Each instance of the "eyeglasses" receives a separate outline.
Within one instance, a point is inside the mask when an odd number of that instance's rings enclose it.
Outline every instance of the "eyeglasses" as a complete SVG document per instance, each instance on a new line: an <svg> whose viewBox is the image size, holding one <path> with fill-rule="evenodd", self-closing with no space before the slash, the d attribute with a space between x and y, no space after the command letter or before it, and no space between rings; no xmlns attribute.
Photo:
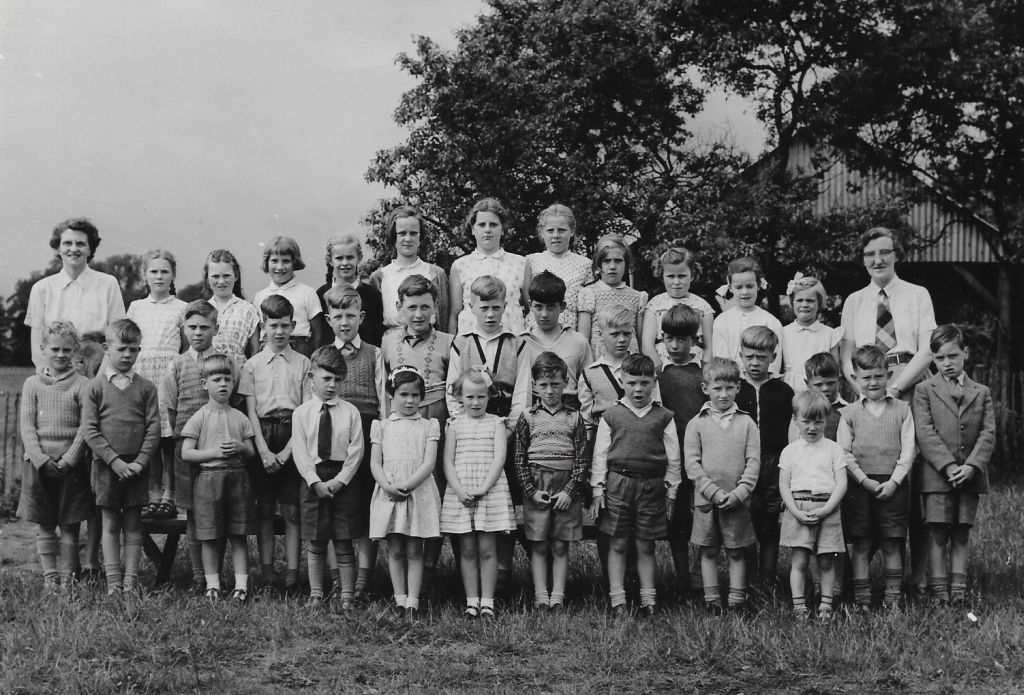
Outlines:
<svg viewBox="0 0 1024 695"><path fill-rule="evenodd" d="M865 252L862 254L865 261L871 260L877 257L878 258L886 259L892 257L895 253L894 249L881 249L873 252Z"/></svg>

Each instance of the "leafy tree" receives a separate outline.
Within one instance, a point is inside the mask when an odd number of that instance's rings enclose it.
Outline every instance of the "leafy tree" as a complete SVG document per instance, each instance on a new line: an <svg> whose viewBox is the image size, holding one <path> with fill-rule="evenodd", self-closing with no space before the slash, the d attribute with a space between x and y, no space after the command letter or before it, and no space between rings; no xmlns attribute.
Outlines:
<svg viewBox="0 0 1024 695"><path fill-rule="evenodd" d="M489 0L490 10L457 34L458 48L448 53L428 38L419 37L415 55L400 55L397 63L420 83L404 94L393 118L411 131L403 144L378 152L365 177L395 188L399 195L393 200L381 201L367 220L378 229L382 213L401 200L419 205L439 232L428 236L426 254L443 264L473 247L461 234L461 220L477 197L492 195L502 199L513 213L513 228L504 241L509 249L524 253L541 248L533 235L535 214L554 201L571 205L579 221L579 242L587 251L599 235L613 230L636 236L639 250L656 243L663 219L711 169L737 169L738 160L728 149L714 144L696 148L685 125L688 117L700 110L704 95L666 49L666 39L650 11L655 4L613 0ZM378 232L369 239L379 259L390 255Z"/></svg>

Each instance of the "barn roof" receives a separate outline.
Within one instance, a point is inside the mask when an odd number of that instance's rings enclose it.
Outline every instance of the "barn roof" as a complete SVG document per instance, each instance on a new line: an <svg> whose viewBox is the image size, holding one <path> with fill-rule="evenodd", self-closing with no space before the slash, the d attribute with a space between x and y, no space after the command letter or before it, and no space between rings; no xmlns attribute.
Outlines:
<svg viewBox="0 0 1024 695"><path fill-rule="evenodd" d="M909 172L875 169L860 170L850 165L841 153L814 145L808 138L797 137L790 149L787 167L792 174L818 173L822 176L818 198L812 203L815 214L826 214L838 208L867 206L873 201L896 193L903 189L914 187L923 192L909 208L908 225L925 242L909 254L908 260L919 262L994 263L998 258L985 238L998 230L994 226L966 210L941 192L929 182L917 179Z"/></svg>

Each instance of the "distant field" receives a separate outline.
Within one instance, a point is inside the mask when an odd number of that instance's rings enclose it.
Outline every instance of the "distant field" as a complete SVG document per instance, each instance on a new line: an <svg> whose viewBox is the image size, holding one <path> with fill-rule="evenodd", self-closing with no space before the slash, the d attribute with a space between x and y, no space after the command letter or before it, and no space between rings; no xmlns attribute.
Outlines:
<svg viewBox="0 0 1024 695"><path fill-rule="evenodd" d="M33 367L0 367L0 396L10 393L12 394L20 392L24 380L34 372Z"/></svg>

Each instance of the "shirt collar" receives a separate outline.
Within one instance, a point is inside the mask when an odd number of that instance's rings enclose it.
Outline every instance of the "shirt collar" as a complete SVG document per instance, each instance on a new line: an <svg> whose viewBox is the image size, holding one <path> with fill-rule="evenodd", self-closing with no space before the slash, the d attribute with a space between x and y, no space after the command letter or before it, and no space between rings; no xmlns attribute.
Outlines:
<svg viewBox="0 0 1024 695"><path fill-rule="evenodd" d="M298 279L294 276L288 282L282 285L278 285L271 281L270 284L270 289L274 291L279 291L295 287L298 283Z"/></svg>
<svg viewBox="0 0 1024 695"><path fill-rule="evenodd" d="M661 371L663 372L669 367L684 367L694 365L701 367L701 362L699 358L693 355L691 351L691 359L687 362L681 365L676 364L670 361L663 362L661 366Z"/></svg>
<svg viewBox="0 0 1024 695"><path fill-rule="evenodd" d="M290 345L286 345L280 352L275 352L269 347L265 347L263 351L265 354L265 363L269 364L271 362L276 358L281 358L286 362L291 362L295 352Z"/></svg>
<svg viewBox="0 0 1024 695"><path fill-rule="evenodd" d="M623 405L635 414L639 416L642 416L649 412L655 405L660 405L653 400L641 409L637 409L627 398L620 398L617 402Z"/></svg>
<svg viewBox="0 0 1024 695"><path fill-rule="evenodd" d="M501 246L499 249L493 253L489 254L484 253L477 248L476 248L469 254L479 259L484 259L491 258L497 260L501 260L505 256L506 252Z"/></svg>
<svg viewBox="0 0 1024 695"><path fill-rule="evenodd" d="M325 401L315 394L312 395L312 400L318 404L316 407L316 411L321 410L322 406L325 404L331 407L337 406L342 400L340 397L336 397L328 401Z"/></svg>
<svg viewBox="0 0 1024 695"><path fill-rule="evenodd" d="M147 294L144 300L150 303L155 304L164 304L171 303L176 297L175 295L171 294L164 299L158 300L150 294Z"/></svg>
<svg viewBox="0 0 1024 695"><path fill-rule="evenodd" d="M539 345L553 344L559 341L567 331L573 331L573 329L567 326L560 326L558 331L553 339L547 341L546 336L542 336L533 330L524 331L521 335L522 338L529 340Z"/></svg>
<svg viewBox="0 0 1024 695"><path fill-rule="evenodd" d="M84 288L88 288L92 286L97 272L87 265L77 278L72 278L64 267L58 274L61 280L61 289L65 288L71 284L76 282Z"/></svg>
<svg viewBox="0 0 1024 695"><path fill-rule="evenodd" d="M622 365L622 361L615 363L611 362L606 355L602 355L602 356L594 361L591 366L607 365L614 371L621 370Z"/></svg>
<svg viewBox="0 0 1024 695"><path fill-rule="evenodd" d="M566 408L561 402L555 410L549 410L543 403L538 400L533 406L529 409L531 413L534 413L541 409L550 414L554 415L560 412Z"/></svg>
<svg viewBox="0 0 1024 695"><path fill-rule="evenodd" d="M798 332L808 332L817 333L826 328L820 320L815 320L811 325L802 325L795 321L793 322Z"/></svg>
<svg viewBox="0 0 1024 695"><path fill-rule="evenodd" d="M507 335L513 338L513 334L504 330L490 336L486 336L480 332L476 327L466 335L475 335L485 342L491 342L499 339Z"/></svg>
<svg viewBox="0 0 1024 695"><path fill-rule="evenodd" d="M702 405L699 411L699 416L707 413L715 416L722 417L733 415L742 412L734 402L730 408L726 411L718 411L714 409L709 401L705 401Z"/></svg>
<svg viewBox="0 0 1024 695"><path fill-rule="evenodd" d="M400 265L396 259L389 263L388 267L395 271L404 273L408 272L419 271L429 265L421 258L417 256L416 260L411 265ZM417 273L425 275L422 271Z"/></svg>
<svg viewBox="0 0 1024 695"><path fill-rule="evenodd" d="M404 416L396 411L389 414L388 420L400 420L404 419L411 420L415 420L422 419L422 414L418 411L412 416Z"/></svg>
<svg viewBox="0 0 1024 695"><path fill-rule="evenodd" d="M235 303L246 301L233 294L231 297L224 301L223 305L219 307L217 298L212 296L208 301L220 312L224 311Z"/></svg>
<svg viewBox="0 0 1024 695"><path fill-rule="evenodd" d="M194 348L190 346L187 351L187 354L197 361L204 358L214 354L215 351L212 345L209 349L202 353L197 352Z"/></svg>
<svg viewBox="0 0 1024 695"><path fill-rule="evenodd" d="M345 341L341 339L336 337L334 342L334 346L340 350L347 344L345 343L351 344L354 349L358 350L361 348L362 342L358 334L350 341Z"/></svg>
<svg viewBox="0 0 1024 695"><path fill-rule="evenodd" d="M124 376L128 378L131 383L135 377L135 370L133 369L123 373L117 371L108 365L104 371L104 377L107 382L111 382L113 378L120 376Z"/></svg>
<svg viewBox="0 0 1024 695"><path fill-rule="evenodd" d="M884 286L880 285L872 278L871 285L873 293L877 295L881 290L885 290L889 297L892 293L897 290L901 280L895 273L889 283Z"/></svg>
<svg viewBox="0 0 1024 695"><path fill-rule="evenodd" d="M884 403L890 400L896 400L892 395L886 394L882 400L878 401L872 401L870 402ZM869 400L867 396L861 395L857 400L858 403L862 405L866 405Z"/></svg>
<svg viewBox="0 0 1024 695"><path fill-rule="evenodd" d="M956 382L959 386L963 387L965 382L966 372L961 372L959 376L955 379L951 380L943 376L948 382Z"/></svg>
<svg viewBox="0 0 1024 695"><path fill-rule="evenodd" d="M348 283L350 282L336 280L336 279L332 281L332 287L345 287L353 289L357 289L361 282L361 278L357 277L354 282Z"/></svg>
<svg viewBox="0 0 1024 695"><path fill-rule="evenodd" d="M433 334L434 330L433 326L429 327L426 333L418 335L411 333L408 326L403 326L402 331L402 339L406 342L416 344L430 338Z"/></svg>

